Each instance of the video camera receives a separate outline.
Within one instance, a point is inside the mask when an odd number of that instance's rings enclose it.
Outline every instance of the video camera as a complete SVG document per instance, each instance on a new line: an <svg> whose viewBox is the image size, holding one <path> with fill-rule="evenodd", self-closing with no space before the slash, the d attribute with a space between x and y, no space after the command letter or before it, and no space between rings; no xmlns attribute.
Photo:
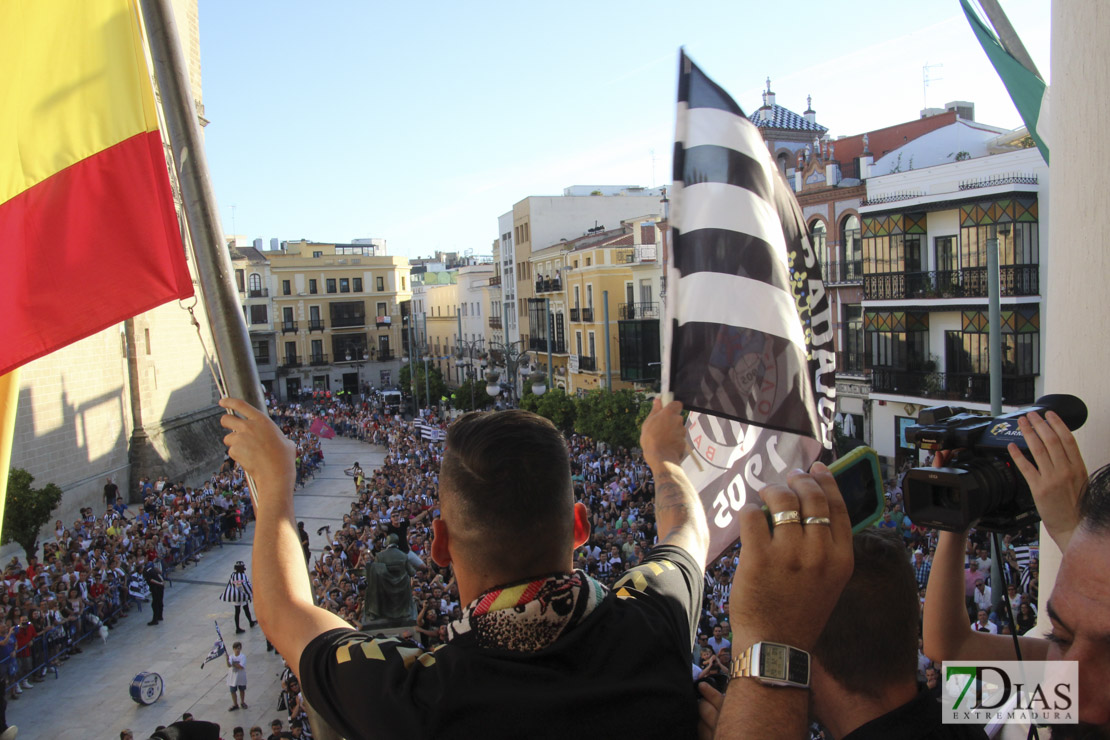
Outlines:
<svg viewBox="0 0 1110 740"><path fill-rule="evenodd" d="M1007 447L1011 442L1027 453L1028 448L1017 422L1019 418L1031 412L1055 411L1072 431L1081 427L1087 418L1087 408L1079 398L1065 394L1050 394L1037 399L1034 405L995 417L981 416L961 407L939 406L926 408L918 415L918 423L906 429L906 441L921 449L933 451L959 450L945 468L920 467L909 470L904 485L906 511L912 523L962 533L972 526L988 531L1009 532L1040 521L1027 483L1010 458Z"/></svg>

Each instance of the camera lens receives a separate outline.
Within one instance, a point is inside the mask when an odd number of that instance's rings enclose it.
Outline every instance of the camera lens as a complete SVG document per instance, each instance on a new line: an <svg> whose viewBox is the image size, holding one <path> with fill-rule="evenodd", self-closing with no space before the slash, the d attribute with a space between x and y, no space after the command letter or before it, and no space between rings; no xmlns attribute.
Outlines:
<svg viewBox="0 0 1110 740"><path fill-rule="evenodd" d="M1022 482L1016 476L1013 469L1002 459L990 457L977 457L964 462L960 465L972 475L976 483L974 494L968 497L968 510L972 522L989 513L1005 508L1013 502L1016 493Z"/></svg>

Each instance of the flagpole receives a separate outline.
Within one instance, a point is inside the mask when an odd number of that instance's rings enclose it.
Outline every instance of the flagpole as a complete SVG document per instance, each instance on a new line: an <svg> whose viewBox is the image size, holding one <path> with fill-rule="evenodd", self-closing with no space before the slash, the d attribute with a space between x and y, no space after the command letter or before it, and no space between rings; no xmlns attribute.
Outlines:
<svg viewBox="0 0 1110 740"><path fill-rule="evenodd" d="M187 67L170 0L139 0L169 136L174 166L178 176L196 269L226 393L244 400L265 413L266 408L239 299L234 283L230 256L225 246L201 137L195 103L187 75ZM317 740L339 740L340 736L307 704L309 719ZM254 484L248 477L252 501L257 511L258 499Z"/></svg>
<svg viewBox="0 0 1110 740"><path fill-rule="evenodd" d="M218 218L218 208L212 188L194 100L188 78L187 66L170 0L140 0L150 50L182 197L199 284L227 395L243 399L260 410L266 409L240 302L233 280L233 270Z"/></svg>

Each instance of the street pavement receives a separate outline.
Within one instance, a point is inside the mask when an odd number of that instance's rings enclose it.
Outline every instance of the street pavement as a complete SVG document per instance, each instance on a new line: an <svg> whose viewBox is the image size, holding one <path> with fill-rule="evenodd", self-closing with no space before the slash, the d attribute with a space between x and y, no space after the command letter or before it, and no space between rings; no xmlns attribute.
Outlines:
<svg viewBox="0 0 1110 740"><path fill-rule="evenodd" d="M137 740L149 737L157 726L170 724L189 711L196 718L220 723L222 737L230 740L232 727L260 725L268 737L271 719L280 718L288 730L287 712L277 710L282 659L265 649L265 638L259 626L250 630L243 615L244 634L235 635L233 606L219 600L236 561L244 560L250 568L253 522L243 538L205 553L199 564L175 569L165 592L164 623L148 627L151 614L149 603L120 621L104 643L95 637L80 644L84 652L60 664L57 679L49 672L47 678L7 705L7 722L19 726L19 740L117 738L121 729L130 728ZM321 442L326 462L314 478L294 494L298 521L305 521L313 553L319 553L327 542L315 532L326 523L336 530L354 497L353 480L342 472L357 460L366 471L382 465L385 449L338 436ZM200 668L216 638L213 620L217 622L228 646L240 639L247 662L247 709L230 712L230 694L225 682L226 664L222 657ZM137 674L151 671L163 677L163 697L147 707L131 699L130 687Z"/></svg>

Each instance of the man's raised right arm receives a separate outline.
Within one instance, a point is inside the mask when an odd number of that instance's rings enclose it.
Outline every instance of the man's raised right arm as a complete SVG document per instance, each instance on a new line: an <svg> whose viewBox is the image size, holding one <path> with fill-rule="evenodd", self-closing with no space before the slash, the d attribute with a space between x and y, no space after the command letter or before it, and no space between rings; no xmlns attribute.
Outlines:
<svg viewBox="0 0 1110 740"><path fill-rule="evenodd" d="M222 407L236 413L223 416L220 423L230 432L223 438L231 457L241 465L254 482L257 499L256 520L252 552L252 569L255 610L264 632L293 670L299 674L301 654L311 640L330 629L350 629L349 625L339 617L313 604L311 586L294 518L293 491L296 475L294 462L295 447L265 413L242 400L229 398L219 402Z"/></svg>

